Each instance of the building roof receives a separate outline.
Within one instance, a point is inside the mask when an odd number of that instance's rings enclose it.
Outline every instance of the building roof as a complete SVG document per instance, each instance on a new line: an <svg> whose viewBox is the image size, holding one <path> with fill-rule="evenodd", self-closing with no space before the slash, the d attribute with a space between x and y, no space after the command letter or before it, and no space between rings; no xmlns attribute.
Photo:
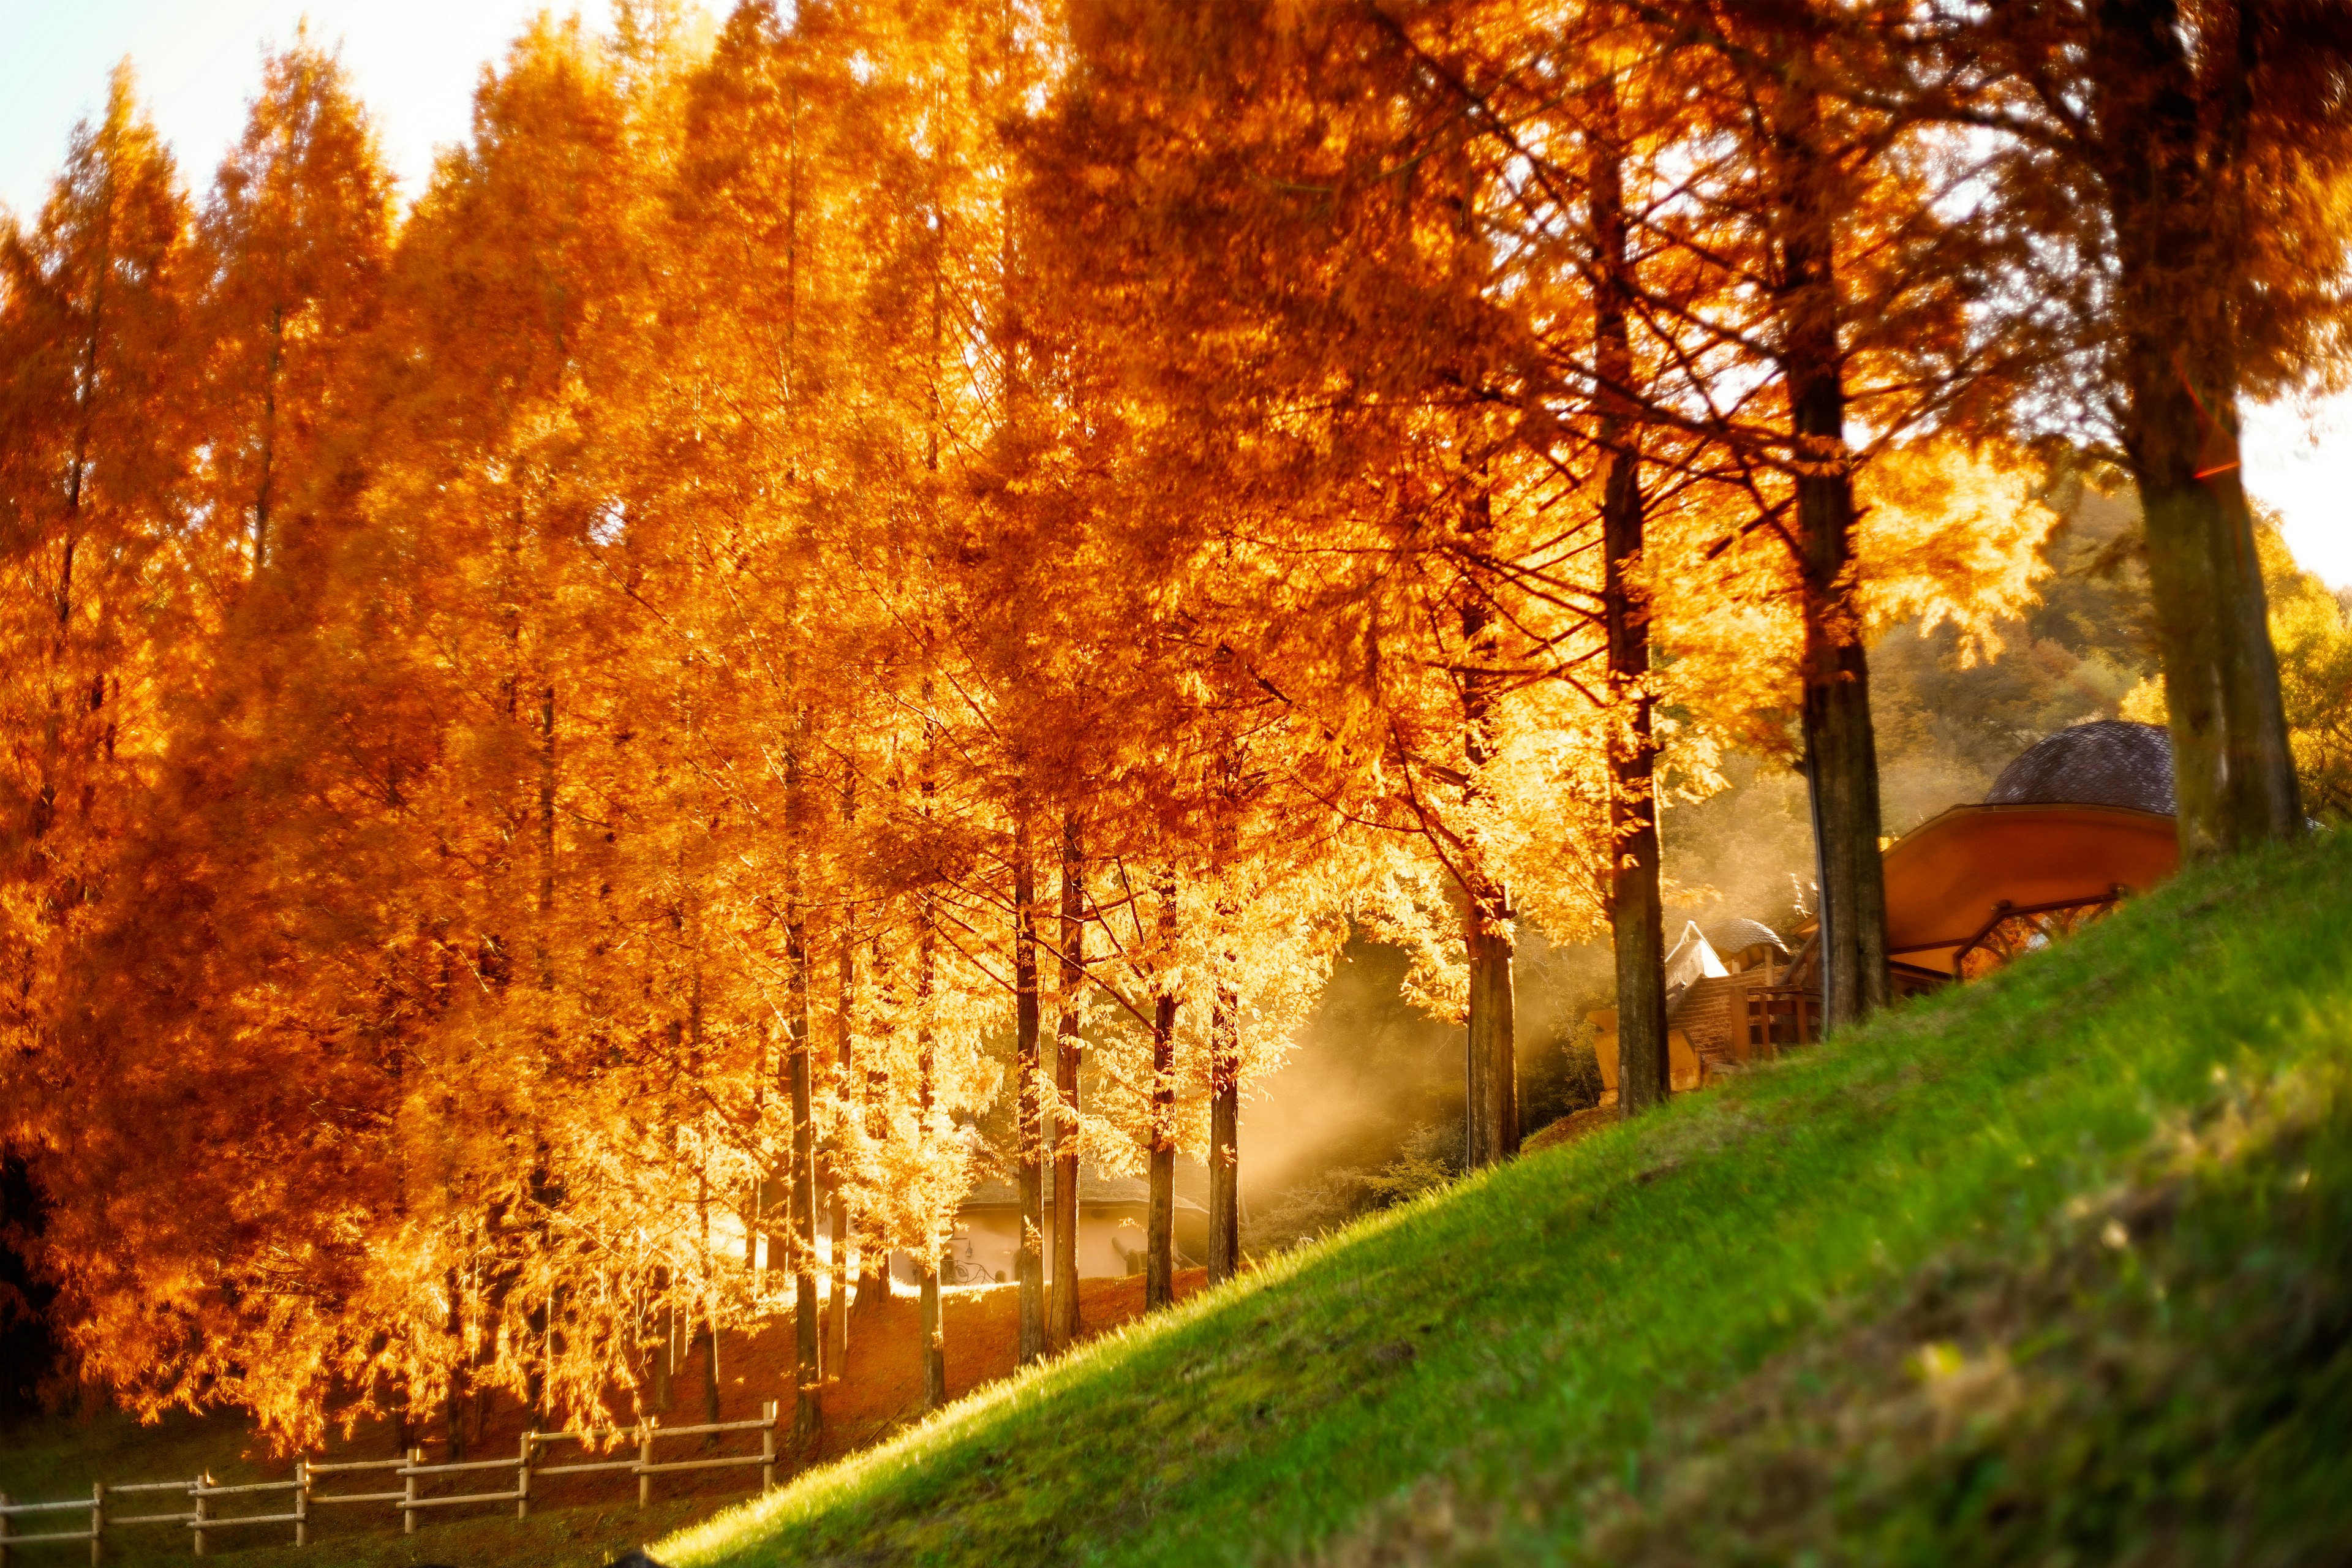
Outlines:
<svg viewBox="0 0 2352 1568"><path fill-rule="evenodd" d="M2009 910L2027 911L2110 900L2119 889L2142 891L2169 878L2179 863L2177 827L2168 816L2131 807L2062 803L1963 805L1952 808L1898 840L1883 856L1889 955L1910 966L1949 974L1960 949Z"/></svg>
<svg viewBox="0 0 2352 1568"><path fill-rule="evenodd" d="M1669 1008L1681 991L1698 979L1727 975L1727 967L1695 921L1686 922L1685 932L1664 961L1664 976Z"/></svg>
<svg viewBox="0 0 2352 1568"><path fill-rule="evenodd" d="M1723 922L1706 933L1707 942L1717 953L1737 953L1756 946L1770 946L1785 953L1789 951L1783 940L1770 928L1757 921L1735 917Z"/></svg>
<svg viewBox="0 0 2352 1568"><path fill-rule="evenodd" d="M2177 814L2171 750L2168 731L2158 726L2107 719L2076 725L2052 733L2011 762L2000 773L1984 803L2000 805L2063 804L2115 806L2167 816Z"/></svg>

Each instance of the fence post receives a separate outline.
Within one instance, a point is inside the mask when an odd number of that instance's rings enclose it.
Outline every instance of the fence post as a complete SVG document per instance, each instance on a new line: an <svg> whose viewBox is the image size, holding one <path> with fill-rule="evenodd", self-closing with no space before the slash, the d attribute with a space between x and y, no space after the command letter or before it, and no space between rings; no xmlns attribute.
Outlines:
<svg viewBox="0 0 2352 1568"><path fill-rule="evenodd" d="M11 1531L11 1516L9 1510L12 1501L10 1494L0 1490L0 1568L7 1568L10 1553L7 1542Z"/></svg>
<svg viewBox="0 0 2352 1568"><path fill-rule="evenodd" d="M414 1506L417 1494L417 1479L413 1468L421 1463L424 1451L421 1446L413 1447L409 1450L407 1466L402 1471L404 1478L404 1498L402 1505L404 1534L415 1534L416 1512Z"/></svg>
<svg viewBox="0 0 2352 1568"><path fill-rule="evenodd" d="M205 1524L208 1515L208 1499L205 1489L212 1481L207 1470L191 1483L190 1493L193 1502L193 1538L194 1554L200 1557L206 1553L206 1534Z"/></svg>
<svg viewBox="0 0 2352 1568"><path fill-rule="evenodd" d="M297 1459L295 1497L295 1546L303 1548L309 1543L308 1530L311 1480L307 1457Z"/></svg>
<svg viewBox="0 0 2352 1568"><path fill-rule="evenodd" d="M531 1468L537 1434L527 1430L520 1437L517 1481L516 1517L518 1521L526 1520L529 1514Z"/></svg>
<svg viewBox="0 0 2352 1568"><path fill-rule="evenodd" d="M90 1521L91 1536L89 1556L92 1568L98 1568L102 1562L104 1523L105 1487L103 1482L93 1482Z"/></svg>
<svg viewBox="0 0 2352 1568"><path fill-rule="evenodd" d="M780 1402L770 1400L763 1404L763 1417L765 1424L762 1429L761 1447L763 1463L761 1468L761 1488L763 1492L772 1490L775 1485L776 1432Z"/></svg>
<svg viewBox="0 0 2352 1568"><path fill-rule="evenodd" d="M649 1506L652 1479L648 1468L653 1462L655 1433L657 1418L649 1417L641 1422L640 1436L638 1506L641 1511Z"/></svg>

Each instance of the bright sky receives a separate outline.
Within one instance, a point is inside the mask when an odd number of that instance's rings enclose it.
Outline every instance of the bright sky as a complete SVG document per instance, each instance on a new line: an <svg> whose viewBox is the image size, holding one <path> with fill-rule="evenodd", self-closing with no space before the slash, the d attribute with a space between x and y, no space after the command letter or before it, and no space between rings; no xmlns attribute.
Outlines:
<svg viewBox="0 0 2352 1568"><path fill-rule="evenodd" d="M102 108L108 72L126 54L135 62L142 98L178 158L184 181L201 191L241 130L265 46L289 44L306 16L316 38L342 45L343 58L362 100L374 112L386 153L412 198L428 176L436 145L463 141L469 130L471 98L483 65L498 59L534 14L582 10L600 25L607 11L600 0L0 0L0 201L26 216L37 206L76 121Z"/></svg>
<svg viewBox="0 0 2352 1568"><path fill-rule="evenodd" d="M2281 515L2289 545L2299 563L2335 587L2352 586L2352 395L2336 397L2309 411L2281 404L2246 411L2242 420L2241 451L2245 486L2252 496Z"/></svg>
<svg viewBox="0 0 2352 1568"><path fill-rule="evenodd" d="M134 59L149 111L178 155L184 180L200 191L240 131L265 45L289 42L304 16L321 40L342 42L343 57L409 197L422 189L436 146L463 140L469 129L471 96L484 65L498 58L533 13L580 8L600 22L605 6L531 0L0 0L0 202L26 217L37 207L75 121L100 107L110 67L126 54ZM2315 412L2280 405L2247 411L2243 453L2247 489L2282 515L2296 558L2335 586L2352 586L2352 397L2340 397Z"/></svg>

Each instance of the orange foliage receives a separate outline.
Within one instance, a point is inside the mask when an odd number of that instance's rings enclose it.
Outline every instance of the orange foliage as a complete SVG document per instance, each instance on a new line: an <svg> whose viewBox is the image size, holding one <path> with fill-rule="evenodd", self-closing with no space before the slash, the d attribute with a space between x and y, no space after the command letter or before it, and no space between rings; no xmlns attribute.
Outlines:
<svg viewBox="0 0 2352 1568"><path fill-rule="evenodd" d="M338 63L306 42L268 63L248 128L194 218L122 78L31 229L5 235L0 751L0 1137L34 1156L81 1371L138 1408L241 1404L283 1437L496 1385L583 1423L645 1402L662 1325L763 1321L818 1264L783 1215L797 1131L849 1209L858 1254L929 1253L970 1184L1038 1155L1011 1033L1025 916L1043 943L1042 990L1087 1031L1086 1094L1060 1118L1093 1163L1139 1170L1156 1136L1205 1152L1219 1075L1273 1071L1353 921L1412 947L1414 998L1453 1016L1472 1007L1467 949L1529 916L1564 941L1599 929L1610 847L1594 348L1576 203L1536 192L1517 134L1565 153L1587 128L1552 109L1470 110L1429 68L1528 45L1517 8L1461 5L1409 38L1350 11L881 4L740 8L716 31L660 5L625 5L612 37L542 19L482 81L472 132L404 216ZM1668 774L1702 790L1723 740L1785 745L1801 653L1789 557L1769 527L1809 458L1770 430L1787 399L1755 333L1753 191L1726 167L1711 217L1669 194L1714 131L1654 72L1622 103L1644 228L1639 414ZM1979 637L2028 594L2042 520L2005 449L1936 425L1966 399L1901 396L1958 331L1951 300L1882 246L1857 272L1934 332L1859 347L1884 445L1853 455L1864 507L1856 587L1869 617L1949 616ZM1069 822L1081 837L1083 978L1057 996L1060 922L1018 900ZM1906 166L1869 187L1874 222L1921 210L1926 176ZM794 1126L796 1054L811 1064L811 1122ZM1152 1052L1160 999L1175 1006L1170 1059Z"/></svg>

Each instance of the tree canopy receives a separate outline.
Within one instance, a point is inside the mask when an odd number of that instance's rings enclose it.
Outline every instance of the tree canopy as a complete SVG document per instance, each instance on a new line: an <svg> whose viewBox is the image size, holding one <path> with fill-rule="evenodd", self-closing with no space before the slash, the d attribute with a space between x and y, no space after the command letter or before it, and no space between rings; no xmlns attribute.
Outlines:
<svg viewBox="0 0 2352 1568"><path fill-rule="evenodd" d="M2236 60L2166 58L2190 106L2108 71L2109 8L1595 5L850 0L698 15L627 0L609 30L542 18L481 79L471 132L404 209L338 58L306 37L267 60L245 132L200 199L186 194L122 69L39 211L0 230L0 1123L48 1200L41 1252L80 1372L141 1410L239 1404L289 1442L376 1411L422 1415L493 1385L583 1424L647 1401L658 1343L793 1310L810 1431L819 1281L906 1253L935 1303L941 1236L978 1180L1015 1182L1034 1223L1047 1163L1147 1173L1159 1197L1179 1151L1210 1164L1213 1273L1237 1267L1237 1106L1281 1059L1351 930L1403 945L1413 1001L1464 1026L1472 1163L1515 1151L1514 931L1618 941L1620 990L1658 970L1657 799L1709 792L1728 748L1803 761L1813 795L1833 1020L1885 999L1868 647L1895 622L1952 623L1979 647L2036 599L2054 451L2107 453L2141 484L2171 721L2192 773L2216 746L2248 762L2182 800L2192 847L2294 831L2293 757L2309 752L2341 808L2341 735L2314 718L2341 662L2341 620L2287 598L2294 741L2241 744L2280 703L2259 571L2200 611L2177 587L2252 529L2225 451L2239 395L2341 375L2343 18L2224 6L2163 38L2252 37ZM2228 234L2185 282L2118 152L2152 116L2196 168L2162 166ZM1076 1302L1046 1303L1034 1228L1021 1265L1029 1354L1073 1332ZM2214 309L2150 326L2180 290ZM1666 1089L1628 1066L1631 1109Z"/></svg>

